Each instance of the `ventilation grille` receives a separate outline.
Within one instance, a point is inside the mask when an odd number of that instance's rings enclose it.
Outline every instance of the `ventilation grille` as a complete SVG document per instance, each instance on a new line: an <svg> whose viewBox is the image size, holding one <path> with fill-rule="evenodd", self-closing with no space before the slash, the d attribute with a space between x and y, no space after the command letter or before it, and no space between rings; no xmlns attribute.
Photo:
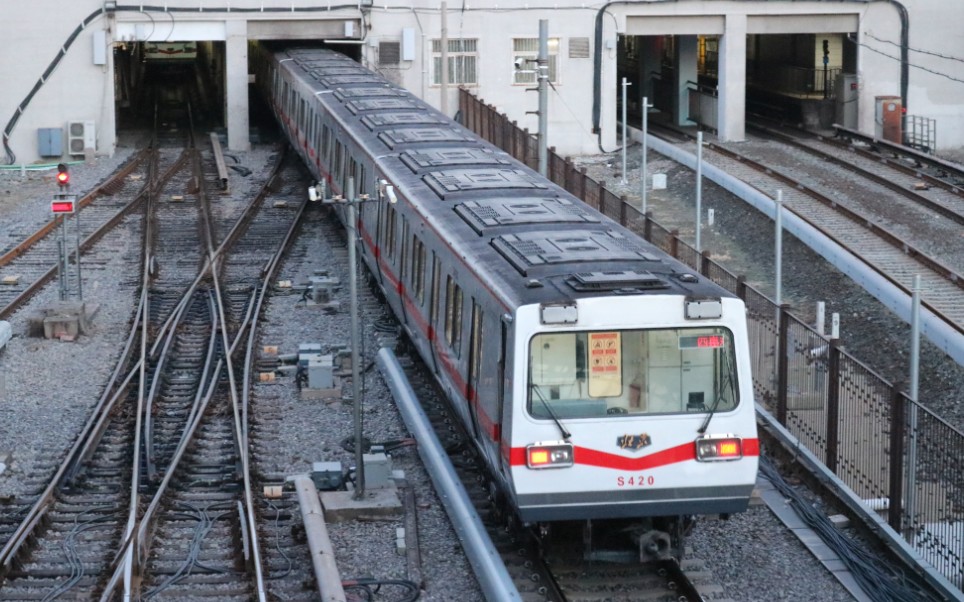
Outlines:
<svg viewBox="0 0 964 602"><path fill-rule="evenodd" d="M539 178L521 170L502 168L482 169L446 170L433 172L423 177L426 184L436 192L440 198L445 198L449 195L462 192L472 192L517 189L544 189L548 188Z"/></svg>
<svg viewBox="0 0 964 602"><path fill-rule="evenodd" d="M378 98L376 99L363 99L347 102L346 107L354 114L370 111L391 111L414 110L424 110L424 108L418 105L414 100L399 98Z"/></svg>
<svg viewBox="0 0 964 602"><path fill-rule="evenodd" d="M571 274L579 273L579 269L573 269L577 264L591 262L599 264L599 268L605 268L604 263L611 262L659 261L659 257L649 253L646 247L633 240L628 240L621 234L611 231L577 230L539 231L499 236L493 239L491 244L524 276L532 276L535 268L555 266L555 270L567 271ZM627 288L624 282L615 288Z"/></svg>
<svg viewBox="0 0 964 602"><path fill-rule="evenodd" d="M614 272L582 272L574 274L568 281L575 290L584 292L597 291L636 290L651 290L668 288L668 283L649 272L625 271L616 271Z"/></svg>
<svg viewBox="0 0 964 602"><path fill-rule="evenodd" d="M575 37L569 39L569 58L590 58L590 42L588 37Z"/></svg>
<svg viewBox="0 0 964 602"><path fill-rule="evenodd" d="M476 148L463 148L447 149L442 148L436 149L410 150L403 153L400 158L409 168L416 172L420 170L472 165L509 166L511 162L507 154L494 152L488 149Z"/></svg>
<svg viewBox="0 0 964 602"><path fill-rule="evenodd" d="M504 227L537 224L575 224L598 223L599 219L587 211L581 203L574 203L563 199L531 197L527 198L499 199L489 199L477 201L469 201L456 206L456 212L480 235L488 228Z"/></svg>
<svg viewBox="0 0 964 602"><path fill-rule="evenodd" d="M379 51L378 62L379 66L396 66L400 65L401 46L400 42L396 41L379 41Z"/></svg>

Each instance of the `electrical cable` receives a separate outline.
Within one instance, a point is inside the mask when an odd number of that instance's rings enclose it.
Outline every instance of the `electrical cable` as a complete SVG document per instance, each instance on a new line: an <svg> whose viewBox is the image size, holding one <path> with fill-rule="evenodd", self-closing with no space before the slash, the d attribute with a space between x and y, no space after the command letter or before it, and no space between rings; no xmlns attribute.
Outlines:
<svg viewBox="0 0 964 602"><path fill-rule="evenodd" d="M16 156L9 144L10 137L19 119L40 89L50 77L84 29L93 22L109 13L105 7L101 7L88 15L68 37L44 72L27 95L19 104L2 132L2 141L8 165L16 164ZM133 12L146 14L154 25L154 19L147 13L154 12L168 13L173 21L175 12L196 13L285 13L314 12L330 12L340 10L358 10L358 4L342 4L311 7L300 7L262 6L258 8L207 7L185 8L145 5L117 6L112 12Z"/></svg>
<svg viewBox="0 0 964 602"><path fill-rule="evenodd" d="M48 602L61 596L75 586L85 574L85 568L76 547L78 537L84 532L101 527L111 528L112 524L97 524L107 521L115 520L112 506L104 506L97 508L86 510L79 514L74 520L74 525L65 537L62 546L69 565L71 569L71 574L67 581L57 587L42 598L42 602ZM103 516L95 517L80 523L81 518L90 513L99 511L108 512Z"/></svg>
<svg viewBox="0 0 964 602"><path fill-rule="evenodd" d="M964 58L961 58L942 54L937 52L929 51L917 48L908 48L910 51L922 54L924 54L940 58L964 63ZM888 44L900 48L900 44L896 42L878 37L868 32L864 32L865 36L880 42Z"/></svg>
<svg viewBox="0 0 964 602"><path fill-rule="evenodd" d="M393 600L393 602L413 602L419 598L421 592L419 586L410 580L396 579L384 579L358 578L357 579L343 580L342 585L346 593L360 594L364 596L364 600L369 601L374 601L376 595L380 594L380 590L384 587L398 587L402 590L397 600Z"/></svg>
<svg viewBox="0 0 964 602"><path fill-rule="evenodd" d="M767 457L760 455L760 474L769 481L787 500L804 522L817 533L823 542L836 553L861 587L872 600L886 600L894 602L917 602L928 598L927 591L915 576L884 560L877 554L866 549L838 529L818 510L783 478Z"/></svg>
<svg viewBox="0 0 964 602"><path fill-rule="evenodd" d="M907 62L906 65L913 68L942 77L955 82L964 83L964 79L958 78L920 65ZM873 52L888 58L899 62L902 59L890 55L867 44L851 39L856 45L861 46Z"/></svg>
<svg viewBox="0 0 964 602"><path fill-rule="evenodd" d="M280 524L281 508L273 503L270 499L266 499L267 505L277 513L274 520L275 525L276 543L276 547L278 551L287 563L287 568L277 574L273 574L268 578L271 580L282 579L291 573L293 566L293 562L290 556L284 550L281 544L281 529Z"/></svg>
<svg viewBox="0 0 964 602"><path fill-rule="evenodd" d="M210 572L226 574L236 572L232 570L208 566L199 561L201 546L205 538L215 526L216 522L225 516L231 514L232 510L222 502L217 502L201 508L188 503L179 503L178 506L188 512L175 513L177 517L195 520L197 523L189 549L188 555L183 564L171 575L156 587L144 593L143 598L150 599L160 594L184 578L190 575L195 568L201 568ZM225 511L212 515L209 511L222 509Z"/></svg>

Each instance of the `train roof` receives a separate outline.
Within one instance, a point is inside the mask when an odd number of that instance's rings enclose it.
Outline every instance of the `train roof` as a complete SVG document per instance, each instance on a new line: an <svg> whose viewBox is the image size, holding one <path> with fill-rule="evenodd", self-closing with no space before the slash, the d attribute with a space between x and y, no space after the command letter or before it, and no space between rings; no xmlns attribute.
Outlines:
<svg viewBox="0 0 964 602"><path fill-rule="evenodd" d="M305 48L282 51L277 58L294 71L368 152L428 225L436 229L477 278L498 293L508 307L520 304L562 302L589 296L620 294L675 294L696 297L732 297L732 294L601 213L404 90L335 51Z"/></svg>

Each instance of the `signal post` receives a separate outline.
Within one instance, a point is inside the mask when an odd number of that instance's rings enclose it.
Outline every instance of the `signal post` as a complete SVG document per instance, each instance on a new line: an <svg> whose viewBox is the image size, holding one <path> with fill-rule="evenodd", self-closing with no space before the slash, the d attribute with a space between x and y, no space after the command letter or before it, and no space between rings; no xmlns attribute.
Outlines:
<svg viewBox="0 0 964 602"><path fill-rule="evenodd" d="M59 284L59 302L29 317L29 330L33 335L64 340L73 340L88 329L88 315L83 301L80 254L80 223L77 208L76 195L70 194L70 176L68 167L64 162L57 165L56 179L59 191L53 195L50 206L52 215L61 220L61 236L58 242ZM76 291L72 296L69 274L69 260L70 252L67 247L67 222L70 215L74 215L76 236L74 249L76 269Z"/></svg>

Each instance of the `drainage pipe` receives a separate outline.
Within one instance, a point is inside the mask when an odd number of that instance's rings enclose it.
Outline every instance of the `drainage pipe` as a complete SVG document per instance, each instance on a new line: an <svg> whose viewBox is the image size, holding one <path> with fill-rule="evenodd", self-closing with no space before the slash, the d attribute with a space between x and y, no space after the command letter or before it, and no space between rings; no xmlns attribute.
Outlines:
<svg viewBox="0 0 964 602"><path fill-rule="evenodd" d="M418 443L418 451L466 553L480 585L487 600L494 602L521 601L521 597L459 479L433 429L393 352L388 348L382 348L377 355L378 366L393 395L407 427Z"/></svg>
<svg viewBox="0 0 964 602"><path fill-rule="evenodd" d="M330 540L317 490L312 480L306 475L299 475L291 478L296 489L317 583L319 598L322 602L346 602L346 597L336 563L334 551Z"/></svg>

